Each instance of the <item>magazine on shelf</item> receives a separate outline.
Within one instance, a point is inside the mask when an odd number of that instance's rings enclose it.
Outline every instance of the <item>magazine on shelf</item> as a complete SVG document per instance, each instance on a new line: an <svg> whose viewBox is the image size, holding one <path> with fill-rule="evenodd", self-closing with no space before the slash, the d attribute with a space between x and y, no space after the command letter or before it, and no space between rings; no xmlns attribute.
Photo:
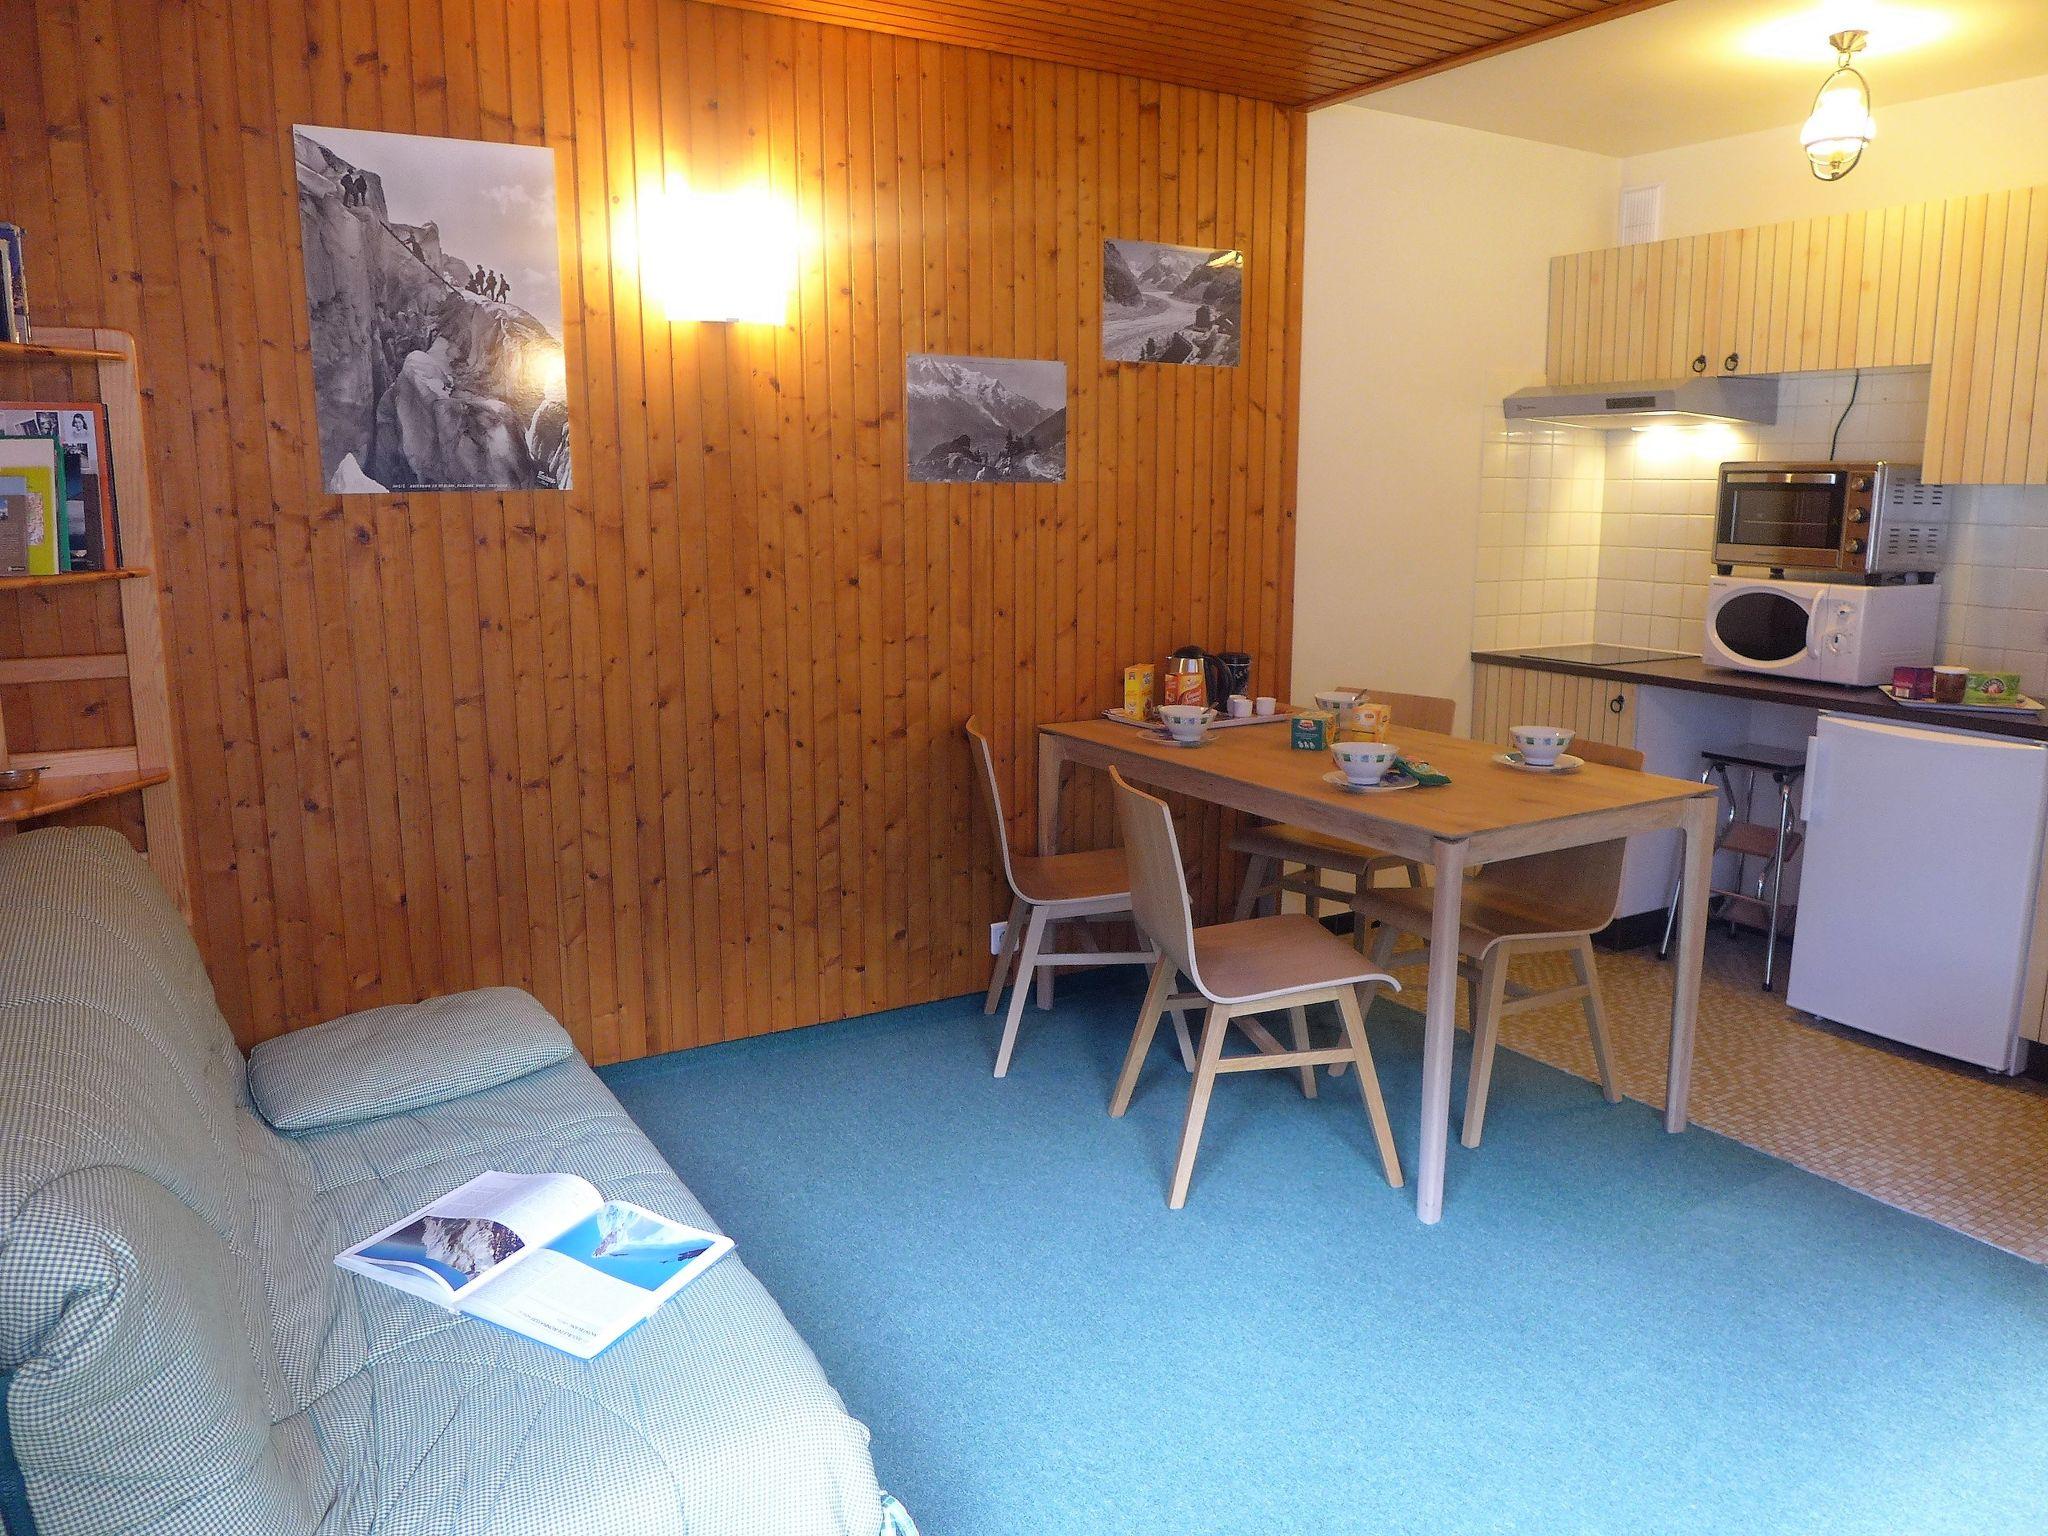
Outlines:
<svg viewBox="0 0 2048 1536"><path fill-rule="evenodd" d="M626 1202L608 1201L590 1183L575 1175L484 1173L336 1257L336 1265L461 1314L483 1319L588 1360L597 1355L731 1250L733 1242L720 1234L691 1227Z"/></svg>
<svg viewBox="0 0 2048 1536"><path fill-rule="evenodd" d="M72 568L80 570L110 570L118 567L118 541L115 531L115 495L107 446L109 435L105 407L98 401L25 402L0 400L0 434L14 436L32 435L57 438L67 461L66 519Z"/></svg>
<svg viewBox="0 0 2048 1536"><path fill-rule="evenodd" d="M25 537L28 574L53 575L70 569L70 550L63 522L66 463L55 437L42 435L17 436L0 433L0 476L23 481L23 493L32 503Z"/></svg>

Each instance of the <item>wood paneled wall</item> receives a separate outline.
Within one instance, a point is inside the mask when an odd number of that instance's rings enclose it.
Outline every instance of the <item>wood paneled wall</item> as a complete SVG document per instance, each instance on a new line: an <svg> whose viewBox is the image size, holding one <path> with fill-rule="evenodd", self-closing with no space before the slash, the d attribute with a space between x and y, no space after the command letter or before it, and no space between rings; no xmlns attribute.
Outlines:
<svg viewBox="0 0 2048 1536"><path fill-rule="evenodd" d="M38 318L130 328L140 337L160 504L201 940L225 1008L247 1041L363 1006L500 981L532 987L604 1061L971 991L986 979L986 922L1000 910L958 724L978 710L1008 763L1012 836L1029 838L1032 725L1114 703L1122 665L1191 640L1254 653L1263 690L1284 692L1289 648L1302 126L1270 104L677 0L19 0L0 57L0 211L27 226ZM289 134L293 121L553 145L557 161L577 488L570 494L325 496L319 482ZM709 186L766 180L798 204L813 240L789 328L672 326L646 304L615 230L668 168ZM1070 478L1060 487L907 485L901 407L906 351L1057 357L1070 365ZM1098 345L1099 241L1105 234L1246 250L1246 359L1235 370L1103 364ZM34 624L0 612L0 650L118 619L36 600ZM74 696L34 716L40 742L107 727L107 701ZM1076 839L1112 836L1105 804L1084 792Z"/></svg>

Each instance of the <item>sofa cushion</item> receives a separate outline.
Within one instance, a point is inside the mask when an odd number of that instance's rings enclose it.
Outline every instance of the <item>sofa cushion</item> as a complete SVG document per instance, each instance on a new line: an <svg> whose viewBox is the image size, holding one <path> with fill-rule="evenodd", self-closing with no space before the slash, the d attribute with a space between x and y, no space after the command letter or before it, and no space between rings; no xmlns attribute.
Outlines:
<svg viewBox="0 0 2048 1536"><path fill-rule="evenodd" d="M272 1428L302 1408L308 1371L297 1341L325 1336L336 1291L307 1230L311 1189L303 1154L260 1122L246 1098L243 1067L181 916L124 838L106 830L47 829L0 842L0 1352L14 1456L43 1531L231 1529L254 1501L287 1521L295 1502L316 1508L321 1496L317 1461L291 1463ZM160 1434L174 1431L190 1451L165 1457Z"/></svg>
<svg viewBox="0 0 2048 1536"><path fill-rule="evenodd" d="M359 1352L365 1364L322 1394L307 1412L317 1438L340 1463L343 1506L331 1517L335 1531L422 1536L495 1536L568 1530L763 1536L872 1536L891 1529L875 1480L866 1435L776 1303L735 1254L713 1267L634 1331L589 1363L518 1335L441 1311L373 1281L340 1272L345 1294L330 1352L338 1360ZM713 1231L716 1225L580 1057L466 1098L300 1138L317 1178L313 1201L333 1252L366 1236L480 1172L576 1171L607 1194Z"/></svg>
<svg viewBox="0 0 2048 1536"><path fill-rule="evenodd" d="M300 1132L414 1110L493 1087L574 1055L574 1046L565 1030L526 992L500 986L355 1013L259 1043L248 1057L248 1090L257 1109L277 1130Z"/></svg>

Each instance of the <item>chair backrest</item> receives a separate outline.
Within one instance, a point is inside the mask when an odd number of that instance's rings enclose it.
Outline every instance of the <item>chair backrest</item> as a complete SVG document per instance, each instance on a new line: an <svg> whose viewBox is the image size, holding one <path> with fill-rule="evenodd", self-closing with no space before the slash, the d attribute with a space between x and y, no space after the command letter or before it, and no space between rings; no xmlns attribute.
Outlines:
<svg viewBox="0 0 2048 1536"><path fill-rule="evenodd" d="M1110 772L1127 860L1134 920L1139 928L1200 990L1201 982L1196 968L1190 902L1170 809L1164 801L1131 786L1114 768Z"/></svg>
<svg viewBox="0 0 2048 1536"><path fill-rule="evenodd" d="M1619 902L1625 839L1616 839L1604 843L1550 851L1489 864L1479 877L1491 893L1510 896L1554 919L1556 933L1597 932L1613 920ZM1640 751L1589 740L1574 740L1570 751L1588 762L1630 771L1641 771L1645 757Z"/></svg>
<svg viewBox="0 0 2048 1536"><path fill-rule="evenodd" d="M1441 734L1453 734L1455 721L1455 701L1447 698L1360 688L1346 685L1349 691L1361 693L1370 701L1387 705L1392 709L1395 728L1405 727Z"/></svg>
<svg viewBox="0 0 2048 1536"><path fill-rule="evenodd" d="M970 717L963 726L976 762L983 791L984 804L1005 880L1014 895L1021 897L1013 867L999 782L988 741L979 728L977 717Z"/></svg>

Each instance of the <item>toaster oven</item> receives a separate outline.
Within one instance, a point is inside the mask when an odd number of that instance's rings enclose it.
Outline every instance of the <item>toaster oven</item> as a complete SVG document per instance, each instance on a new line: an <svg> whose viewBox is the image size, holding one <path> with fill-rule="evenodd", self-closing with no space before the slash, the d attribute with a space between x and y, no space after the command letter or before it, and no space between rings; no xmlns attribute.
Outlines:
<svg viewBox="0 0 2048 1536"><path fill-rule="evenodd" d="M1948 516L1948 487L1922 482L1919 466L1881 462L1851 463L1725 463L1720 469L1713 559L1724 576L1738 566L1766 568L1777 573L1824 573L1824 577L1857 579L1938 571L1943 557Z"/></svg>

